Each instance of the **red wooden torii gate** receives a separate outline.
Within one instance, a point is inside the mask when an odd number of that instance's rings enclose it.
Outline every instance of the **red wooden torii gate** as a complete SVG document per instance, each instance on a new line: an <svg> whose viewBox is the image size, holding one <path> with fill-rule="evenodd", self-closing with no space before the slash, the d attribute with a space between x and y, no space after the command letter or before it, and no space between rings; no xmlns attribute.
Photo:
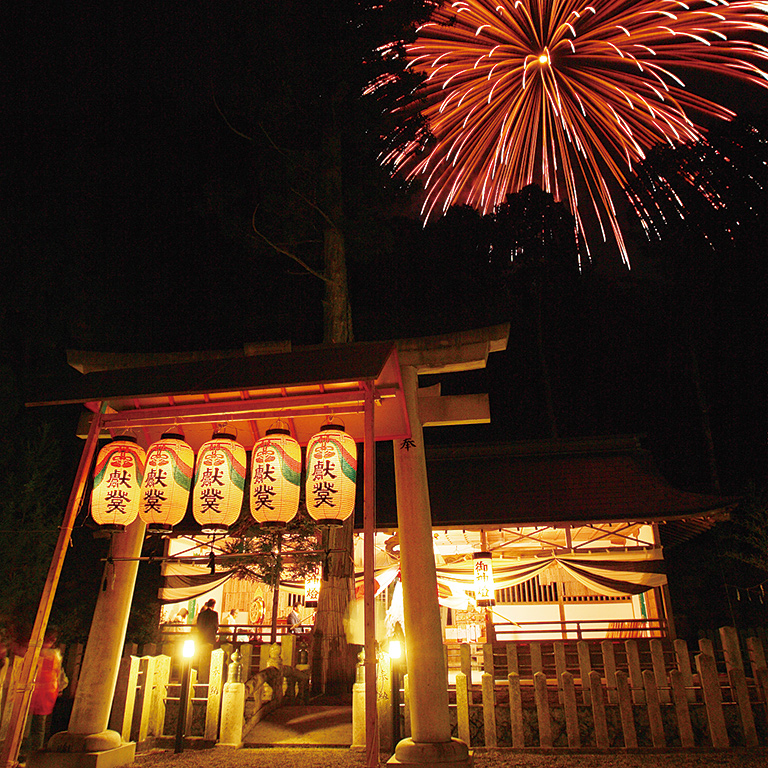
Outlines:
<svg viewBox="0 0 768 768"><path fill-rule="evenodd" d="M373 534L375 527L375 443L380 440L404 441L425 426L489 421L486 396L439 398L439 391L419 399L418 374L465 370L484 366L489 352L505 348L508 326L470 332L396 342L377 342L307 348L270 354L212 353L180 361L178 355L159 356L138 368L131 356L87 355L74 364L84 375L72 385L38 393L27 405L83 404L89 412L85 443L21 672L0 764L12 768L16 761L40 649L75 519L81 509L98 440L131 430L146 448L170 428L181 429L194 451L210 438L212 426L224 424L248 450L278 417L288 424L293 435L303 446L330 416L342 418L347 431L363 446L366 724L367 764L378 764L373 569ZM110 743L106 730L135 578L135 569L122 611L122 632L111 630L100 648L92 636L88 645L100 655L90 697L88 690L88 649L68 731L58 742L63 764L76 765L73 752L91 753L127 747ZM429 689L440 664L434 648L421 660L420 652L409 644L415 678L425 681L424 707L414 698L414 738L403 749L404 762L433 762L433 745L444 743L448 717L438 716L435 729ZM423 561L434 578L428 496L422 440L414 453L406 457L403 474L415 478L398 489L398 507L411 506L413 561ZM144 524L138 521L124 533L126 547L141 550ZM110 760L110 766L126 764L134 758L132 749ZM416 625L425 611L412 609L414 637L425 636ZM456 766L464 764L463 747L447 761ZM414 585L414 594L423 602L423 584ZM143 528L139 533L128 534L134 526ZM92 634L100 629L94 616Z"/></svg>

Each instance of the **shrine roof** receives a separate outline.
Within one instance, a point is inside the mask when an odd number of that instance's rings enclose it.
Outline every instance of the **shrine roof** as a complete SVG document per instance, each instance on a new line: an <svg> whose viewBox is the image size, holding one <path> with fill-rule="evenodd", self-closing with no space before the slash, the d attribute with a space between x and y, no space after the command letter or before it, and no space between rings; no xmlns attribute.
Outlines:
<svg viewBox="0 0 768 768"><path fill-rule="evenodd" d="M674 487L659 473L650 454L634 436L510 444L432 446L426 449L433 527L477 529L503 526L576 525L610 522L661 523L665 543L677 543L709 528L736 503L736 499L685 491ZM377 524L380 529L396 519L395 504L380 496L377 511ZM386 486L380 469L380 488Z"/></svg>
<svg viewBox="0 0 768 768"><path fill-rule="evenodd" d="M174 355L140 356L141 367L134 367L136 356L77 355L78 368L86 373L71 378L66 384L40 388L29 397L27 405L53 405L80 403L91 411L98 410L102 402L106 404L105 427L111 435L134 431L140 443L149 445L165 431L180 429L194 449L210 438L213 425L225 425L247 449L279 418L287 422L292 433L303 445L331 415L340 419L356 440L363 441L364 384L371 383L375 391L375 439L394 439L410 435L396 348L392 341L309 347L267 354L223 353L219 356L175 362Z"/></svg>

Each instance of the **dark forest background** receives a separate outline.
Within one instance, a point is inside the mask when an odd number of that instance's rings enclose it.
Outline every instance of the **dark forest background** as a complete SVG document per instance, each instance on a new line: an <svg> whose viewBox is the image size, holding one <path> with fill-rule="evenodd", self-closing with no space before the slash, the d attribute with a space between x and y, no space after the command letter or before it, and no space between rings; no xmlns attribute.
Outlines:
<svg viewBox="0 0 768 768"><path fill-rule="evenodd" d="M687 198L688 220L668 218L651 240L627 217L632 268L627 270L609 244L586 259L584 244L575 242L569 212L537 188L522 189L489 217L461 207L425 227L417 218L418 190L393 183L376 161L378 134L390 128L379 104L359 100L359 87L371 73L362 66L369 42L402 25L421 3L396 2L397 17L362 26L348 24L357 2L303 2L79 3L65 10L44 2L7 12L4 84L0 294L1 574L35 573L15 592L6 586L5 607L28 605L35 584L41 584L81 446L74 436L78 409L25 409L23 403L31 381L68 376L65 350L156 351L241 347L246 342L290 339L294 346L321 343L323 283L273 246L277 244L319 269L319 211L312 205L323 149L317 117L331 99L341 154L345 236L354 336L358 341L434 334L510 322L508 351L492 355L486 370L445 379L444 392L490 392L492 425L435 432L429 440L502 441L618 434L641 434L663 474L679 488L746 498L750 503L736 517L763 514L768 462L766 298L768 217L764 184L768 157L760 99L741 121L714 129L710 145L686 156L661 153L649 159L669 175L703 173L729 157L714 179L727 203L715 212L694 195ZM768 572L728 556L728 552L757 553L733 523L668 553L673 600L691 628L766 621L763 597ZM54 618L74 635L83 634L97 590L103 546L85 525L82 512L59 592ZM152 573L145 568L145 597L153 593Z"/></svg>

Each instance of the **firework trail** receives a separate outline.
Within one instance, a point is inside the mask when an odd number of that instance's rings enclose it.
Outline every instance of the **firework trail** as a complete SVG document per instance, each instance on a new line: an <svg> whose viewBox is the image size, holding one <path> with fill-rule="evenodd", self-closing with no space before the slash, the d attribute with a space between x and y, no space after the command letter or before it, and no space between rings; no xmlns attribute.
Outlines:
<svg viewBox="0 0 768 768"><path fill-rule="evenodd" d="M510 193L535 182L558 199L567 200L584 238L583 201L592 206L605 238L609 228L625 261L629 260L611 194L613 178L625 189L634 164L643 160L649 147L665 142L675 145L702 139L703 129L690 115L731 119L735 114L713 100L688 90L684 78L694 70L768 88L768 2L701 0L461 0L440 5L407 48L409 66L426 78L414 95L436 141L425 149L415 140L381 158L410 179L421 178L425 187L424 220L444 212L451 204L468 204L488 214ZM386 84L373 82L371 90Z"/></svg>

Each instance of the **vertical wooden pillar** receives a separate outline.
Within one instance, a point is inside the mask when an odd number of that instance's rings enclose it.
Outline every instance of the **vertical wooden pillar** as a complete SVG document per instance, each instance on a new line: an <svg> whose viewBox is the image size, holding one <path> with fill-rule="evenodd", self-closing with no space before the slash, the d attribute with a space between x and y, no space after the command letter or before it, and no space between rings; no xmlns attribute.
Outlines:
<svg viewBox="0 0 768 768"><path fill-rule="evenodd" d="M364 570L364 593L365 697L366 747L366 765L370 768L377 768L379 761L379 743L376 677L375 599L374 594L374 542L375 520L375 469L374 408L373 389L371 383L365 383L364 438L364 533L363 548Z"/></svg>
<svg viewBox="0 0 768 768"><path fill-rule="evenodd" d="M13 768L17 761L27 713L34 685L34 676L48 621L75 520L81 505L100 432L104 407L103 403L98 413L94 414L68 501L62 524L33 626L27 650L18 679L6 737L0 752L0 765Z"/></svg>

